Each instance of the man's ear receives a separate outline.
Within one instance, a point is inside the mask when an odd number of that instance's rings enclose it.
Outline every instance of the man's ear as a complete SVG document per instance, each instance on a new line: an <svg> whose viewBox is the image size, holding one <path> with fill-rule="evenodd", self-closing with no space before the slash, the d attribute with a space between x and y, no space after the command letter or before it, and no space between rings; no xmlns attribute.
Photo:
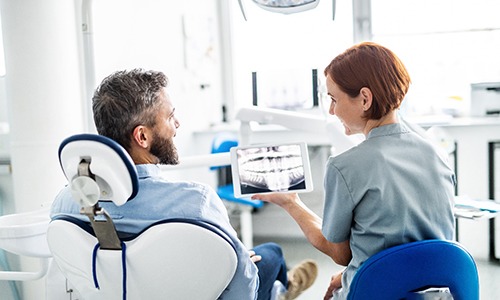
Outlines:
<svg viewBox="0 0 500 300"><path fill-rule="evenodd" d="M148 149L151 140L149 136L149 132L148 128L142 125L139 125L134 128L132 135L132 142L144 149Z"/></svg>
<svg viewBox="0 0 500 300"><path fill-rule="evenodd" d="M371 91L368 87L362 87L360 91L361 97L362 95L362 100L363 110L366 111L370 109L372 105L373 97L373 95Z"/></svg>

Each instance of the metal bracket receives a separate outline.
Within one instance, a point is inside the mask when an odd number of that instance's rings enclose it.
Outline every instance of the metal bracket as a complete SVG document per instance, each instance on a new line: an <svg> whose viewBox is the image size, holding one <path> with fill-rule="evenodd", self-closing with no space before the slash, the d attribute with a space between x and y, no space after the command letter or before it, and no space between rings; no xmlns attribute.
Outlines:
<svg viewBox="0 0 500 300"><path fill-rule="evenodd" d="M121 243L112 219L108 213L96 203L95 205L81 207L80 213L86 215L90 221L96 237L98 239L101 249L112 250L121 250ZM95 177L90 170L90 161L82 159L78 167L78 176L86 176L95 180Z"/></svg>

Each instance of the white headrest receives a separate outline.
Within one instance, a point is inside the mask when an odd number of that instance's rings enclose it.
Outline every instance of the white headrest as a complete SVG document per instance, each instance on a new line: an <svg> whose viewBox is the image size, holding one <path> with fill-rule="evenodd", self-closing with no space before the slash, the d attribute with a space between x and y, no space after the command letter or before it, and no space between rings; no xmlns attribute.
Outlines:
<svg viewBox="0 0 500 300"><path fill-rule="evenodd" d="M104 136L92 134L80 134L66 138L61 144L59 148L59 160L64 173L72 190L76 201L82 206L92 206L99 200L112 201L118 206L122 205L137 194L138 188L138 175L134 164L130 156L118 143ZM95 175L95 181L87 177L78 175L78 169L79 165L82 160L89 161L91 173Z"/></svg>

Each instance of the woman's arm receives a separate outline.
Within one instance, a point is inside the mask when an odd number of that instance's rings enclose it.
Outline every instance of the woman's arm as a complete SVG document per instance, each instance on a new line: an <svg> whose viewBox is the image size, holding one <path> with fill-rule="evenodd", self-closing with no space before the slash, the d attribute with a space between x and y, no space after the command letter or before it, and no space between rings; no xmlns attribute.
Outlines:
<svg viewBox="0 0 500 300"><path fill-rule="evenodd" d="M304 204L296 193L273 193L271 194L258 194L251 197L254 199L258 199L276 204L283 208L296 222L304 233L309 242L316 248L332 258L337 264L345 266L349 263L352 257L350 246L348 240L340 243L333 243L328 241L323 235L321 231L322 223L322 219Z"/></svg>

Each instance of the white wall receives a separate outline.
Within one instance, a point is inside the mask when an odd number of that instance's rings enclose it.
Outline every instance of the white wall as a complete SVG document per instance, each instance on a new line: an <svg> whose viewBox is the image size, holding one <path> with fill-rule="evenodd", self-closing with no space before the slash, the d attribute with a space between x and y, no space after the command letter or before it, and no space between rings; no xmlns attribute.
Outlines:
<svg viewBox="0 0 500 300"><path fill-rule="evenodd" d="M5 89L10 127L10 155L12 166L13 194L16 212L25 212L39 209L45 204L49 204L65 182L59 169L57 155L58 146L63 137L82 130L80 52L77 47L78 41L74 2L62 0L49 0L41 2L34 0L20 0L18 1L1 1L2 24L5 55ZM26 299L34 299L44 291L44 280L23 282L22 297ZM28 259L21 261L22 269L32 269L34 262Z"/></svg>
<svg viewBox="0 0 500 300"><path fill-rule="evenodd" d="M136 68L153 69L165 72L170 80L169 92L176 107L176 112L181 124L175 141L181 156L210 152L209 144L199 146L193 140L192 131L208 128L212 123L219 123L222 119L221 109L222 97L221 53L217 14L217 1L129 0L92 0L94 61L95 81L92 85L91 90L106 76L115 71ZM53 64L62 63L61 68L69 65L63 61L66 54L81 56L83 49L80 19L82 0L77 0L67 3L75 7L69 10L63 6L51 9L54 16L72 17L74 24L61 26L78 34L77 39L67 43L74 50L64 50L53 41L61 34L39 26L40 32L20 33L8 25L9 15L4 16L4 47L13 54L12 43L19 41L18 36L23 36L24 52L33 54L24 76L31 75L34 81L19 82L22 87L9 94L22 93L35 96L32 89L36 88L48 97L52 92L53 102L41 98L28 105L7 98L7 91L13 85L7 83L9 76L20 70L18 55L10 57L7 62L10 67L6 76L0 78L0 155L4 159L12 159L12 143L19 145L26 141L19 141L39 138L56 145L71 132L75 133L94 129L83 126L82 119L86 115L79 110L89 113L91 108L91 95L85 95L85 87L72 87L71 76L82 76L83 68L74 72L66 72L60 77L44 75L36 79L38 69L51 73L56 71L47 69L51 63L44 56L44 50L60 53ZM4 188L1 192L3 200L4 212L11 213L15 212L14 196L10 188ZM34 2L23 1L16 7L25 19L37 8ZM47 150L54 154L50 163L57 168L57 145ZM194 172L189 170L180 174L174 173L169 175L187 179ZM75 96L61 97L62 88L71 89ZM49 129L46 120L55 120L56 131ZM43 85L44 79L54 83L54 88ZM60 118L76 112L79 116L75 118ZM60 175L58 186L62 184L62 173L57 170ZM4 12L11 1L4 1ZM33 120L40 120L40 125L34 126ZM65 105L73 101L84 103ZM44 199L42 203L51 202L51 199ZM18 116L23 113L27 113L26 118ZM20 26L17 30L28 30ZM55 133L60 129L65 133Z"/></svg>
<svg viewBox="0 0 500 300"><path fill-rule="evenodd" d="M176 139L176 143L181 156L199 152L191 146L191 132L201 128L207 128L209 124L221 121L221 63L216 1L189 0L185 1L131 0L94 0L94 33L96 76L96 84L112 72L125 69L140 68L163 71L170 79L169 93L176 108L176 114L181 124Z"/></svg>
<svg viewBox="0 0 500 300"><path fill-rule="evenodd" d="M352 45L353 40L352 15L352 1L336 1L335 14L335 20L333 14L332 1L321 1L315 9L297 14L284 15L266 11L258 7L248 0L243 0L248 21L243 20L237 1L231 1L230 6L232 15L231 26L233 46L234 83L235 95L233 104L235 109L252 105L252 89L251 72L256 71L280 71L285 72L297 70L317 69L320 80L324 69L334 57Z"/></svg>
<svg viewBox="0 0 500 300"><path fill-rule="evenodd" d="M389 0L372 1L373 39L389 47L398 54L408 69L412 79L412 84L404 105L408 114L432 114L451 113L463 116L469 114L470 100L470 83L500 81L500 61L498 57L498 49L500 45L500 20L496 14L500 7L500 2L488 0L476 0L472 6L469 0L411 0L405 1Z"/></svg>
<svg viewBox="0 0 500 300"><path fill-rule="evenodd" d="M3 155L12 159L12 189L1 186L9 204L15 203L15 207L8 207L10 212L20 212L38 209L42 205L48 206L65 182L57 158L57 148L64 137L85 131L83 109L87 109L91 99L83 99L84 91L81 26L79 19L81 0L70 1L64 0L1 0L3 34L6 62L6 76L1 79L5 86L0 93L7 95L0 100L1 107L0 121L9 121L10 133L1 137L0 142L7 141L8 145L2 144ZM219 120L220 85L220 61L217 36L216 1L203 1L103 0L94 2L95 63L96 81L117 70L141 67L163 71L172 79L170 91L181 125L178 135L177 142L181 156L197 151L191 147L191 131ZM44 294L44 281L22 283L23 299L36 299ZM29 260L22 263L22 270L37 269L36 262ZM4 107L8 107L7 117ZM199 6L195 11L193 5Z"/></svg>

